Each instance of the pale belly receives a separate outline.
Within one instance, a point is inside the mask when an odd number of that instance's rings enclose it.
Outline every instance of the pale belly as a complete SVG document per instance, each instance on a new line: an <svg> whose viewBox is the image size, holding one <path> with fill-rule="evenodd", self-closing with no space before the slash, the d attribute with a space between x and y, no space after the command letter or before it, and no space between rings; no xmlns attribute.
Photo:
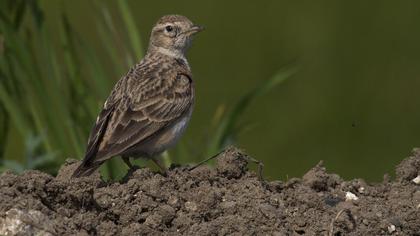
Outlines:
<svg viewBox="0 0 420 236"><path fill-rule="evenodd" d="M155 156L172 147L177 143L182 135L185 131L189 121L191 117L191 111L186 115L177 121L176 123L162 131L158 134L145 142L134 146L121 155L127 156L134 157L151 157Z"/></svg>
<svg viewBox="0 0 420 236"><path fill-rule="evenodd" d="M184 117L186 118L182 118L179 122L168 129L160 135L155 138L151 139L150 141L145 143L144 148L144 152L145 151L150 155L152 155L160 153L164 151L169 148L173 147L179 140L185 131L189 121L190 117Z"/></svg>

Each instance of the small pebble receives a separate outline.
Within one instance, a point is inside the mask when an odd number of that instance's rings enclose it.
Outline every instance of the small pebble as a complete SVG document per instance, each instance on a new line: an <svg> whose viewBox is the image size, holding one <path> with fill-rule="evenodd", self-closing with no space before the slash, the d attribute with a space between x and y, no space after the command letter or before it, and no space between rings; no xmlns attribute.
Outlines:
<svg viewBox="0 0 420 236"><path fill-rule="evenodd" d="M358 190L359 193L364 193L365 188L364 187L360 187Z"/></svg>
<svg viewBox="0 0 420 236"><path fill-rule="evenodd" d="M420 184L420 175L418 176L412 180L415 184Z"/></svg>
<svg viewBox="0 0 420 236"><path fill-rule="evenodd" d="M178 204L179 200L178 198L174 196L170 196L168 200L168 204L172 206L174 206Z"/></svg>
<svg viewBox="0 0 420 236"><path fill-rule="evenodd" d="M345 195L346 201L357 201L359 198L354 194L350 192L346 192L346 197Z"/></svg>
<svg viewBox="0 0 420 236"><path fill-rule="evenodd" d="M395 225L392 224L388 226L388 229L389 233L393 233L396 229Z"/></svg>
<svg viewBox="0 0 420 236"><path fill-rule="evenodd" d="M193 202L187 201L185 204L185 208L189 211L196 211L198 209L197 205Z"/></svg>

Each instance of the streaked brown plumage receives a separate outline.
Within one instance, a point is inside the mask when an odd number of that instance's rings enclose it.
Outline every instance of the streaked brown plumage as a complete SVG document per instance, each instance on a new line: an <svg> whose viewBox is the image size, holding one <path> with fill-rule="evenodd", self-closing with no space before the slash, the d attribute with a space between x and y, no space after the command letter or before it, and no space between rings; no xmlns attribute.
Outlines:
<svg viewBox="0 0 420 236"><path fill-rule="evenodd" d="M118 81L104 105L91 132L84 160L74 173L72 177L86 176L91 174L104 162L114 156L121 155L130 167L128 157L140 157L153 158L160 153L175 144L185 129L192 112L194 97L194 88L189 65L185 57L186 52L190 45L192 37L195 33L201 31L201 27L195 26L186 17L177 15L169 15L161 18L152 30L148 51L145 57L122 78Z"/></svg>

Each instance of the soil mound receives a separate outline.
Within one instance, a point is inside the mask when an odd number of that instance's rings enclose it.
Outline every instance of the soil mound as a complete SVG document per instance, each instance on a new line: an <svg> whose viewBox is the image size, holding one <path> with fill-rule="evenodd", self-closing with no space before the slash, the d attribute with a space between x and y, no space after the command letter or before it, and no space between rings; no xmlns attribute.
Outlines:
<svg viewBox="0 0 420 236"><path fill-rule="evenodd" d="M321 162L301 178L294 178L284 182L279 181L261 182L256 174L247 170L248 156L236 148L230 148L219 156L215 167L202 166L190 172L187 167L174 167L169 170L166 177L145 168L130 171L122 182L103 182L98 174L72 180L70 176L77 165L77 161L69 161L63 165L57 177L37 171L27 171L20 175L16 175L10 172L3 173L0 178L0 235L68 235L72 234L85 235L156 235L160 234L179 235L420 235L420 161L420 149L414 150L412 156L401 162L396 171L397 177L394 182L387 178L381 183L370 184L360 179L345 181L335 174L328 174Z"/></svg>

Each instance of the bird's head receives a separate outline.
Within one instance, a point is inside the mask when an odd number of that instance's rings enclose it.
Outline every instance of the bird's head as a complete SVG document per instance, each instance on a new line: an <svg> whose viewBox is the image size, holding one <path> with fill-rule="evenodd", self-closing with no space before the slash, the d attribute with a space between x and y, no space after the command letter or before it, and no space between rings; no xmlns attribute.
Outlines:
<svg viewBox="0 0 420 236"><path fill-rule="evenodd" d="M178 15L166 15L159 19L159 20L153 28L151 34L149 45L149 52L159 52L170 56L177 57L184 57L189 47L190 47L193 35L203 30L203 27L193 24L189 19L184 16Z"/></svg>

